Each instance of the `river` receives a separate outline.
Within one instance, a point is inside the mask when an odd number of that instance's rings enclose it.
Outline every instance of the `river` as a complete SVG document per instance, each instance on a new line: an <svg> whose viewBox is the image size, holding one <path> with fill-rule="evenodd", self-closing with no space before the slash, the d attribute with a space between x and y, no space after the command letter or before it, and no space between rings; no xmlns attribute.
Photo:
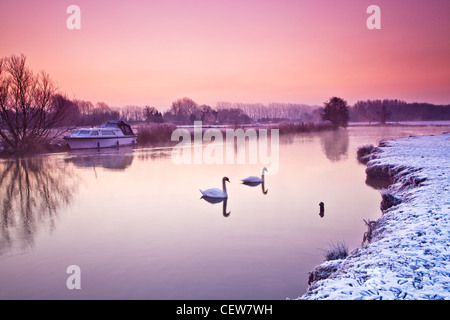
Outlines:
<svg viewBox="0 0 450 320"><path fill-rule="evenodd" d="M363 220L380 218L380 191L366 182L365 166L357 162L356 151L359 146L367 144L377 145L379 141L413 135L438 134L449 130L448 126L351 126L345 130L280 136L277 148L277 165L249 161L229 163L180 163L174 160L171 147L144 147L80 151L42 155L24 158L0 160L0 299L206 299L260 300L295 298L306 292L308 272L323 261L324 250L332 243L345 242L350 251L360 246L366 227ZM215 187L221 188L224 175L230 179L227 184L228 200L211 204L201 197L200 189ZM264 165L268 168L264 183L253 187L241 184L240 180L251 175L260 176ZM67 267L78 265L80 289L69 290ZM324 202L324 213L319 212L319 202Z"/></svg>

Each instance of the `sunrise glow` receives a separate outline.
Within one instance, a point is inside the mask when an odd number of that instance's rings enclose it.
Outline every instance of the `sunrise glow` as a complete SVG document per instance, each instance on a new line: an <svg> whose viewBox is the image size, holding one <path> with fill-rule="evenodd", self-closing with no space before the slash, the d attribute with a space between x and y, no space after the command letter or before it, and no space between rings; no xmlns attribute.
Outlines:
<svg viewBox="0 0 450 320"><path fill-rule="evenodd" d="M273 102L300 103L320 105L332 95L343 96L351 104L360 99L395 98L403 100L446 104L450 103L450 2L446 0L371 1L351 0L283 0L279 1L267 0L117 1L98 0L28 1L2 1L0 8L0 57L24 53L32 70L45 70L66 94L71 98L105 102L112 106L137 105L151 105L161 109L169 107L171 102L180 97L189 97L201 104L215 105L219 101L268 103ZM369 16L365 11L370 4L377 4L381 10L381 30L369 30L365 24ZM79 6L81 13L81 30L69 30L65 24L69 16L65 9L73 4Z"/></svg>

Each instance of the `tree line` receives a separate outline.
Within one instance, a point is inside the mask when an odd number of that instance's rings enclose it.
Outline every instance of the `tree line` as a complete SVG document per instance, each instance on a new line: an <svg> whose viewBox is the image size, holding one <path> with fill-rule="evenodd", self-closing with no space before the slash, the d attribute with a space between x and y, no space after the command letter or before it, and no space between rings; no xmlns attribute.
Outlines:
<svg viewBox="0 0 450 320"><path fill-rule="evenodd" d="M304 123L330 121L333 128L346 127L349 121L364 121L385 123L389 121L432 120L450 120L450 105L436 105L425 103L409 103L399 100L373 100L359 101L351 107L343 98L333 97L321 106L311 106L303 104L272 103L267 105L224 102L218 102L215 107L204 104L200 104L187 97L176 99L164 113L154 106L134 106L112 107L104 102L93 103L85 100L70 99L59 90L46 72L34 73L26 64L26 57L14 55L8 57L0 58L0 147L18 152L25 151L59 138L74 126L94 126L111 119L119 119L131 123L159 123L168 122L177 125L193 124L195 120L208 124L224 124L239 125L244 124L289 122Z"/></svg>
<svg viewBox="0 0 450 320"><path fill-rule="evenodd" d="M180 98L175 100L166 111L162 112L155 107L151 106L143 106L129 105L121 107L111 107L102 101L95 104L89 101L79 100L70 100L63 97L59 97L69 106L71 122L81 125L97 125L109 119L120 119L130 123L156 123L169 122L181 125L193 124L194 121L201 121L206 124L249 124L257 122L279 122L285 120L310 122L311 121L320 121L320 113L317 107L295 104L273 103L267 105L261 104L251 104L224 102L218 102L215 107L204 104L199 104L192 99L187 97Z"/></svg>
<svg viewBox="0 0 450 320"><path fill-rule="evenodd" d="M450 105L436 105L428 103L408 103L404 101L395 99L387 99L381 100L371 100L359 101L354 104L350 110L350 121L363 122L377 122L384 124L388 121L423 121L450 120Z"/></svg>
<svg viewBox="0 0 450 320"><path fill-rule="evenodd" d="M191 124L195 121L201 121L206 124L237 124L270 123L286 121L307 122L319 122L325 120L330 120L332 107L325 108L330 104L341 104L339 112L341 119L336 121L345 128L344 122L364 122L385 124L386 122L411 121L423 121L450 120L450 105L436 105L428 103L409 103L401 100L393 99L359 101L350 106L345 100L339 101L332 97L321 106L312 106L301 104L273 103L267 105L224 102L218 102L215 107L203 104L199 104L190 98L184 97L173 101L169 109L163 112L152 106L138 106L110 107L104 102L93 103L81 100L65 101L70 107L71 115L71 121L85 125L96 125L109 119L120 119L132 123L156 123L169 122L182 125Z"/></svg>

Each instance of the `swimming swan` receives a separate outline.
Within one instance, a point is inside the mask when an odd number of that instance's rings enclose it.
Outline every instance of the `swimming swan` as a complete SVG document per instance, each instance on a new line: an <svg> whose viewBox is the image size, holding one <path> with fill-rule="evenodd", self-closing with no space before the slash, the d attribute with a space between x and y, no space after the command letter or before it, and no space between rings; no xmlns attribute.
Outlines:
<svg viewBox="0 0 450 320"><path fill-rule="evenodd" d="M245 183L249 184L254 183L259 183L264 182L264 172L266 172L268 171L266 167L264 167L262 171L262 173L261 178L255 176L251 176L241 180L245 185Z"/></svg>
<svg viewBox="0 0 450 320"><path fill-rule="evenodd" d="M228 197L226 188L225 181L230 182L229 178L227 177L223 177L222 182L222 190L221 190L217 188L213 188L205 190L204 191L200 190L204 197L213 198L226 198Z"/></svg>

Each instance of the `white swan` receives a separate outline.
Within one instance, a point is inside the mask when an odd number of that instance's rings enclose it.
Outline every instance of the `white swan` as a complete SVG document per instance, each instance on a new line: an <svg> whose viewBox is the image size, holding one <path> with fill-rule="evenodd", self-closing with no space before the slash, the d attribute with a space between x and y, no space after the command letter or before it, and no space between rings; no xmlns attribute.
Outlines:
<svg viewBox="0 0 450 320"><path fill-rule="evenodd" d="M203 191L201 189L200 191L203 195L203 197L214 198L226 198L228 197L226 187L225 182L230 182L229 178L227 177L223 177L222 182L222 190L215 188L208 189Z"/></svg>
<svg viewBox="0 0 450 320"><path fill-rule="evenodd" d="M251 176L241 180L245 185L245 183L249 184L254 183L259 183L264 182L264 173L268 171L266 167L264 167L262 171L262 173L261 178L255 176Z"/></svg>

